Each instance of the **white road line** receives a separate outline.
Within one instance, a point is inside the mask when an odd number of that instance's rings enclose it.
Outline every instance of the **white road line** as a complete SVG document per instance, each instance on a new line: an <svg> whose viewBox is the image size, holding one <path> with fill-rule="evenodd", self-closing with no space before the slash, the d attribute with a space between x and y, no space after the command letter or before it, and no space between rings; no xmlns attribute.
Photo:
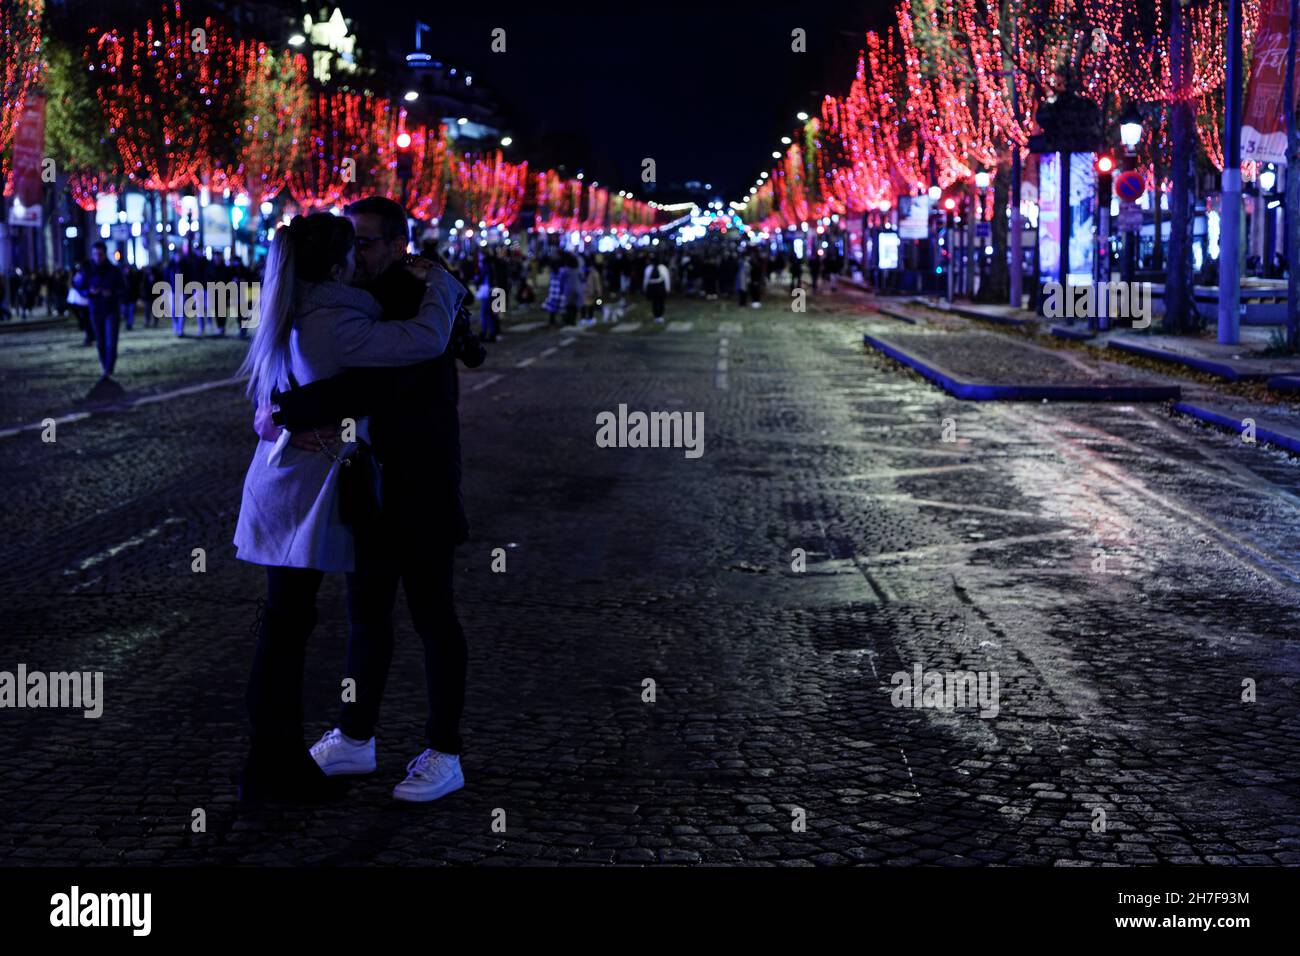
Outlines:
<svg viewBox="0 0 1300 956"><path fill-rule="evenodd" d="M517 362L515 366L517 368L527 367L536 361L536 357L528 357Z"/></svg>
<svg viewBox="0 0 1300 956"><path fill-rule="evenodd" d="M540 321L522 323L505 327L504 331L512 333L529 332L544 327L547 323Z"/></svg>
<svg viewBox="0 0 1300 956"><path fill-rule="evenodd" d="M0 431L0 438L11 437L24 431L39 430L44 427L44 422L37 422ZM80 412L67 415L53 419L56 425L74 422L91 416L89 412Z"/></svg>
<svg viewBox="0 0 1300 956"><path fill-rule="evenodd" d="M159 524L144 532L116 545L110 547L82 561L77 570L84 571L104 561L112 558L123 551L140 544L156 536L168 525L185 523L182 519L177 517L169 517ZM77 571L65 569L64 574L73 574Z"/></svg>
<svg viewBox="0 0 1300 956"><path fill-rule="evenodd" d="M691 331L693 327L693 322L674 321L667 324L666 331L671 332L678 332L682 333Z"/></svg>
<svg viewBox="0 0 1300 956"><path fill-rule="evenodd" d="M628 333L633 332L640 328L641 324L640 322L633 322L629 323L621 323L615 326L611 331L613 333Z"/></svg>
<svg viewBox="0 0 1300 956"><path fill-rule="evenodd" d="M470 389L470 391L477 391L487 387L502 379L504 376L500 374L495 374L474 385Z"/></svg>
<svg viewBox="0 0 1300 956"><path fill-rule="evenodd" d="M169 392L143 396L129 403L131 405L143 405L166 400L172 398L196 393L220 387L242 383L244 379L237 377L180 388Z"/></svg>
<svg viewBox="0 0 1300 956"><path fill-rule="evenodd" d="M558 351L558 347L553 346L544 350L540 353L538 357L541 358L547 357L554 354Z"/></svg>
<svg viewBox="0 0 1300 956"><path fill-rule="evenodd" d="M571 345L577 340L573 338L562 340L559 344L560 347L566 347Z"/></svg>
<svg viewBox="0 0 1300 956"><path fill-rule="evenodd" d="M725 335L730 334L738 335L743 333L743 326L737 322L723 322L719 324L719 332Z"/></svg>
<svg viewBox="0 0 1300 956"><path fill-rule="evenodd" d="M108 404L99 409L89 411L72 413L53 419L57 425L81 420L104 413L129 410L136 407L166 400L177 397L242 383L244 378L228 378L180 388L161 393L148 395ZM25 431L38 430L44 427L42 422L37 422L0 431L0 438L11 437Z"/></svg>

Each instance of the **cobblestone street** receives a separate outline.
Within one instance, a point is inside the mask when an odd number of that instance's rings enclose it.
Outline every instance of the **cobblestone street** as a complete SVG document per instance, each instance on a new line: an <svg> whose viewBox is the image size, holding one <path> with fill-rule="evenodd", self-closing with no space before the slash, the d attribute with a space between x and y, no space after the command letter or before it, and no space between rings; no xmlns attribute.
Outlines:
<svg viewBox="0 0 1300 956"><path fill-rule="evenodd" d="M670 299L666 325L655 325L641 303L616 327L546 329L542 312L512 317L484 367L461 375L465 492L474 537L457 553L458 608L470 642L464 789L431 805L401 806L389 794L423 744L422 650L399 599L397 651L378 736L379 772L324 809L240 811L232 781L247 744L243 696L264 572L234 559L233 536L244 472L256 443L249 405L230 378L246 347L237 340L175 340L167 329L124 332L117 377L128 393L112 408L79 405L99 372L73 325L0 336L5 658L0 670L104 671L104 716L92 721L70 710L6 710L0 762L0 859L9 864L946 864L1300 864L1300 532L1300 466L1289 456L1171 415L1166 404L962 403L862 343L864 331L899 332L860 292L815 296L802 316L775 290L760 311L721 301ZM343 578L327 576L304 686L311 739L333 726L346 636ZM704 412L704 455L694 460L675 448L597 448L596 415L627 409ZM996 674L998 713L894 706L892 675L915 670ZM42 442L40 421L57 420L57 442ZM206 549L207 572L191 571L193 548ZM507 553L505 574L491 571L495 548ZM190 830L195 809L206 812L206 833Z"/></svg>

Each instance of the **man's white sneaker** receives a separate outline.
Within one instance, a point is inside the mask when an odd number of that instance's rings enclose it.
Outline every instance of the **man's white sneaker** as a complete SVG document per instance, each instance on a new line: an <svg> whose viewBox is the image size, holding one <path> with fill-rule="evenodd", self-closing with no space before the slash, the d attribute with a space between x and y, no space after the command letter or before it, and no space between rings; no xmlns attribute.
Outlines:
<svg viewBox="0 0 1300 956"><path fill-rule="evenodd" d="M413 802L427 802L435 800L465 786L459 756L442 753L431 749L427 749L407 765L408 774L405 780L394 788L393 797L398 800Z"/></svg>
<svg viewBox="0 0 1300 956"><path fill-rule="evenodd" d="M361 743L348 738L337 727L323 735L321 739L310 748L311 755L323 772L328 776L358 775L371 773L376 770L375 737Z"/></svg>

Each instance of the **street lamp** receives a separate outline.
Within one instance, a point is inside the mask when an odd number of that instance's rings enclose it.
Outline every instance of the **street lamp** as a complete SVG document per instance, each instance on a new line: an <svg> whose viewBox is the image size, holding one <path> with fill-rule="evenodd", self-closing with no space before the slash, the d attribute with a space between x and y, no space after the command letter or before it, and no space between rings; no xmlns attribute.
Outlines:
<svg viewBox="0 0 1300 956"><path fill-rule="evenodd" d="M1125 150L1124 169L1127 173L1137 168L1136 149L1143 135L1143 124L1141 114L1134 101L1130 101L1124 112L1119 117L1120 138ZM1140 231L1136 232L1130 226L1123 229L1124 239L1123 279L1127 283L1132 283L1135 273ZM1157 174L1156 181L1156 194L1153 198L1158 210L1159 198L1159 178ZM1155 241L1158 248L1160 242L1159 221L1158 211Z"/></svg>
<svg viewBox="0 0 1300 956"><path fill-rule="evenodd" d="M974 177L974 184L977 189L987 189L990 184L990 175L985 171L978 171Z"/></svg>
<svg viewBox="0 0 1300 956"><path fill-rule="evenodd" d="M1141 115L1137 108L1135 103L1131 102L1119 119L1120 136L1122 144L1130 154L1134 152L1141 139L1143 131L1143 125Z"/></svg>
<svg viewBox="0 0 1300 956"><path fill-rule="evenodd" d="M932 201L938 201L942 194L941 188L937 185L932 185L927 192L928 198Z"/></svg>

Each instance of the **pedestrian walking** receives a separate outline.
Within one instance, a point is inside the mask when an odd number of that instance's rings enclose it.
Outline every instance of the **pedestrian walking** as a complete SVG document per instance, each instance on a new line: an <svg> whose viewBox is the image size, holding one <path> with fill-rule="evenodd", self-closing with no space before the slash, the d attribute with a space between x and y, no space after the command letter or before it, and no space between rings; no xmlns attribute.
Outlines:
<svg viewBox="0 0 1300 956"><path fill-rule="evenodd" d="M121 302L125 289L120 271L108 261L106 243L99 241L92 246L91 259L74 278L74 284L88 302L88 317L97 347L102 373L101 380L110 378L115 368L121 319Z"/></svg>
<svg viewBox="0 0 1300 956"><path fill-rule="evenodd" d="M645 267L642 282L645 293L650 300L652 313L655 323L664 323L666 297L670 290L671 282L669 268L657 259L652 261Z"/></svg>
<svg viewBox="0 0 1300 956"><path fill-rule="evenodd" d="M588 261L583 282L583 293L582 322L584 326L589 326L595 323L595 309L603 303L604 287L602 276L602 264L598 256L595 261Z"/></svg>

